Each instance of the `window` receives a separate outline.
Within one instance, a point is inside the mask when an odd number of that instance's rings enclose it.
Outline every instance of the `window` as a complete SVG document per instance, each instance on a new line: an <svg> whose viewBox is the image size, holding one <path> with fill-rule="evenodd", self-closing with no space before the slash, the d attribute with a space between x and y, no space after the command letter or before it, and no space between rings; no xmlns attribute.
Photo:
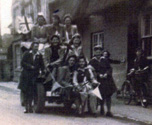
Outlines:
<svg viewBox="0 0 152 125"><path fill-rule="evenodd" d="M94 53L93 48L97 45L101 45L103 49L104 37L104 33L102 32L95 32L97 33L92 33L91 38L92 39L91 44L91 56L94 56Z"/></svg>
<svg viewBox="0 0 152 125"><path fill-rule="evenodd" d="M145 55L148 56L152 56L152 14L145 14L144 16L143 14L141 21L142 19L141 28L142 26L141 32L141 36L142 34L141 39L141 44L142 48L145 52Z"/></svg>

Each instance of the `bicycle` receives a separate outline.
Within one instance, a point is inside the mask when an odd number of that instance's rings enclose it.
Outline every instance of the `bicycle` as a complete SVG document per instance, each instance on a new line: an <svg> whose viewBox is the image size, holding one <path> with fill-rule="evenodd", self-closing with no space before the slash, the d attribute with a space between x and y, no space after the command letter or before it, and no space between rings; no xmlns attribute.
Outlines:
<svg viewBox="0 0 152 125"><path fill-rule="evenodd" d="M145 68L141 70L142 69L136 70L132 70L127 74L127 78L124 83L122 87L122 93L124 104L127 104L128 105L134 100L135 103L138 104L139 104L139 101L142 107L147 107L149 103L148 102L147 96L148 94L148 88L147 83L145 79L147 75L148 69L148 67L145 67Z"/></svg>

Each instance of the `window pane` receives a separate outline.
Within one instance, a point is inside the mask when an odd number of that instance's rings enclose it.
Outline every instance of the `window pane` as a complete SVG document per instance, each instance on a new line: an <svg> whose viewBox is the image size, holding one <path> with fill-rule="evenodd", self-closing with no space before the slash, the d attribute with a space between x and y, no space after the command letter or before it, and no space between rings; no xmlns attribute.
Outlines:
<svg viewBox="0 0 152 125"><path fill-rule="evenodd" d="M150 35L150 15L146 15L145 18L145 35Z"/></svg>
<svg viewBox="0 0 152 125"><path fill-rule="evenodd" d="M92 48L91 46L92 50L92 57L94 54L93 50L94 46L99 45L101 45L103 48L104 36L103 32L99 32L97 33L93 33L92 36Z"/></svg>

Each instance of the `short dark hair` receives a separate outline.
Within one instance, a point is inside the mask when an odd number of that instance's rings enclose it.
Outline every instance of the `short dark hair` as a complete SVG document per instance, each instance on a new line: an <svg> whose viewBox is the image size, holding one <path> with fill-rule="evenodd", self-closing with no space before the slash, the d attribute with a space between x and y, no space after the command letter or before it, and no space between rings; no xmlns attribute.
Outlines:
<svg viewBox="0 0 152 125"><path fill-rule="evenodd" d="M51 36L50 39L52 42L53 38L56 38L54 37L58 38L59 42L60 40L60 36L59 35L55 35L55 34Z"/></svg>
<svg viewBox="0 0 152 125"><path fill-rule="evenodd" d="M71 55L67 58L66 63L68 66L68 61L72 58L76 59L75 60L75 63L77 63L77 56L75 55Z"/></svg>
<svg viewBox="0 0 152 125"><path fill-rule="evenodd" d="M31 47L30 45L30 49L32 49L36 43L37 44L39 45L39 43L37 42L32 42Z"/></svg>
<svg viewBox="0 0 152 125"><path fill-rule="evenodd" d="M85 63L85 68L88 64L86 60L85 56L80 56L78 59L78 64L80 60L83 59L84 59ZM79 68L79 63L78 66Z"/></svg>

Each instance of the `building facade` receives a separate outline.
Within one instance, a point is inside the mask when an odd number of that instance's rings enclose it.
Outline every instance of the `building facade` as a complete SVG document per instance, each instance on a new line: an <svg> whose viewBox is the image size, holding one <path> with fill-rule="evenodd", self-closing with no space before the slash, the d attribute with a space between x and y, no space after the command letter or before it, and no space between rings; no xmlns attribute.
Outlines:
<svg viewBox="0 0 152 125"><path fill-rule="evenodd" d="M118 65L112 64L113 68L113 73L115 81L119 89L126 77L127 72L133 65L133 61L135 57L135 49L140 46L146 51L146 55L150 57L152 53L151 49L152 29L152 24L151 20L152 16L152 2L149 0L146 1L142 0L92 0L94 1L86 0L29 0L25 0L26 6L25 12L27 16L31 16L34 22L36 22L37 13L42 11L48 23L52 23L50 18L53 13L57 11L57 14L63 19L64 14L70 13L73 18L73 23L78 24L78 29L82 37L82 42L85 55L89 60L93 55L93 47L98 44L102 45L104 49L109 51L111 54L111 58L114 59L121 60L125 59L126 62ZM12 4L14 5L12 13L14 19L18 13L18 15L23 14L17 11L17 9L21 11L22 8L20 4L19 0L16 0L16 4Z"/></svg>

